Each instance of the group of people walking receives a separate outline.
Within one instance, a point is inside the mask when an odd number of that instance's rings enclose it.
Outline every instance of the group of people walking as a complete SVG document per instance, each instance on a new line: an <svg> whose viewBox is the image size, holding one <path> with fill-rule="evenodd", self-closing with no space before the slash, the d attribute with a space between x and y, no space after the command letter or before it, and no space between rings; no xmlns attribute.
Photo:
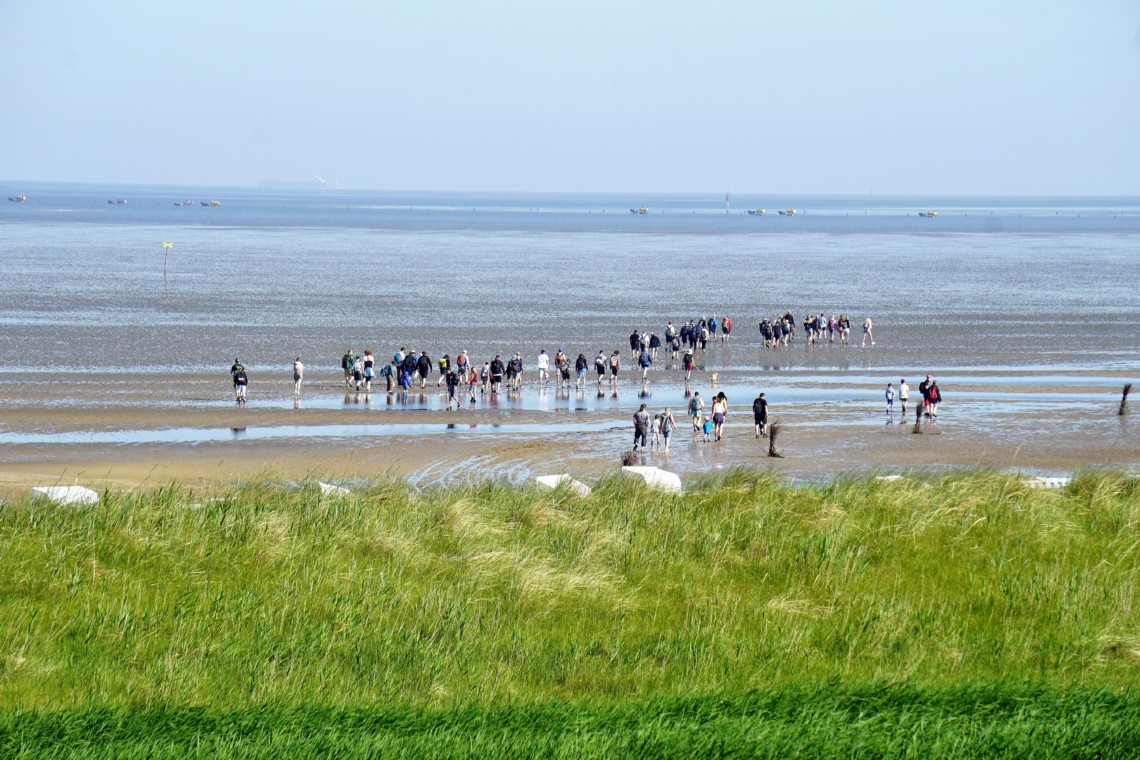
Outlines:
<svg viewBox="0 0 1140 760"><path fill-rule="evenodd" d="M851 319L845 314L825 316L822 312L817 314L807 314L802 322L805 339L805 345L809 347L826 343L832 344L838 341L840 345L847 346L851 330ZM789 311L770 319L766 317L759 322L759 332L764 348L769 349L787 347L795 335L797 327L795 317ZM860 346L865 347L868 341L874 347L873 320L868 316L863 321L863 339Z"/></svg>
<svg viewBox="0 0 1140 760"><path fill-rule="evenodd" d="M728 412L728 400L723 390L714 395L708 410L698 390L692 394L687 406L687 413L691 420L693 439L705 442L721 441L724 433L724 426ZM633 450L637 452L640 446L643 451L651 446L656 447L660 442L664 442L663 452L668 453L672 434L677 426L669 407L665 407L663 412L650 419L647 404L643 403L633 416L634 432ZM757 439L768 436L768 403L765 393L761 392L753 402L752 407L755 435Z"/></svg>
<svg viewBox="0 0 1140 760"><path fill-rule="evenodd" d="M922 401L921 409L915 413L925 420L932 422L937 422L938 408L942 400L942 393L937 381L928 373L925 379L919 384L918 388ZM900 404L900 415L905 418L911 389L904 378L899 380L899 385L897 391L892 383L888 383L885 390L886 412L888 416L893 415L896 397Z"/></svg>

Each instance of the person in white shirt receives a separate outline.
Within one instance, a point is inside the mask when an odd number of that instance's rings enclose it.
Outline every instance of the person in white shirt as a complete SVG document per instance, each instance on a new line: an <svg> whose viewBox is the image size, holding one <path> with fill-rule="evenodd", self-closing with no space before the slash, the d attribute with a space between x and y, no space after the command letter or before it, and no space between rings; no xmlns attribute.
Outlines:
<svg viewBox="0 0 1140 760"><path fill-rule="evenodd" d="M300 357L297 357L294 362L293 367L294 395L300 395L303 376L304 367Z"/></svg>
<svg viewBox="0 0 1140 760"><path fill-rule="evenodd" d="M537 360L538 376L539 381L544 383L548 381L548 374L550 363L549 357L546 353L544 349L541 349Z"/></svg>
<svg viewBox="0 0 1140 760"><path fill-rule="evenodd" d="M900 413L904 419L906 415L906 408L909 395L909 387L904 379L900 379L900 384L898 390L898 396L900 404Z"/></svg>

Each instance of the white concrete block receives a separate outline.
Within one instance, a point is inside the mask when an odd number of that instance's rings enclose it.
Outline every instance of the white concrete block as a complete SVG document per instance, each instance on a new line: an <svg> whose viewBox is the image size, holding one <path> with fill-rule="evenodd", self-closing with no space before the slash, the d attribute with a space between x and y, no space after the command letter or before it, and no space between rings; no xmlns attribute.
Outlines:
<svg viewBox="0 0 1140 760"><path fill-rule="evenodd" d="M81 505L85 506L98 504L99 496L97 492L91 489L77 485L75 486L41 486L32 488L33 494L39 497L44 498L61 505Z"/></svg>
<svg viewBox="0 0 1140 760"><path fill-rule="evenodd" d="M1069 485L1071 481L1071 477L1063 476L1057 477L1035 477L1027 479L1026 484L1032 487L1043 488L1063 488Z"/></svg>
<svg viewBox="0 0 1140 760"><path fill-rule="evenodd" d="M678 475L655 467L641 466L623 466L621 470L623 474L642 479L648 487L679 495L682 491L682 484Z"/></svg>
<svg viewBox="0 0 1140 760"><path fill-rule="evenodd" d="M319 486L323 495L330 496L345 496L351 494L350 490L342 487L318 481Z"/></svg>
<svg viewBox="0 0 1140 760"><path fill-rule="evenodd" d="M590 495L592 491L590 487L574 479L568 474L559 475L537 476L535 479L538 486L547 490L555 490L564 482L569 490L579 496L586 497Z"/></svg>

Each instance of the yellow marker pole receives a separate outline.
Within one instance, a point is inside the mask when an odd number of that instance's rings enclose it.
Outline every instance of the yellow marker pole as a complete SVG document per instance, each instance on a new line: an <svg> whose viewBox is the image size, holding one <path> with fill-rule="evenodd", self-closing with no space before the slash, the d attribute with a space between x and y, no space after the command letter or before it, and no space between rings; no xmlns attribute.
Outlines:
<svg viewBox="0 0 1140 760"><path fill-rule="evenodd" d="M164 254L164 294L167 289L167 281L168 261L169 253L173 246L173 242L163 242Z"/></svg>

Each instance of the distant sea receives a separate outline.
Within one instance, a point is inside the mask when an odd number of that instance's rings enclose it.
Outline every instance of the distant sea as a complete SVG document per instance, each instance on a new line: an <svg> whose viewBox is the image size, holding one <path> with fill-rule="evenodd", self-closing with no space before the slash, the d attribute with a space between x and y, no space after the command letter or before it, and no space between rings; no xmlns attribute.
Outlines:
<svg viewBox="0 0 1140 760"><path fill-rule="evenodd" d="M0 372L223 372L236 354L252 366L283 367L302 354L310 367L334 369L345 348L370 346L383 355L402 345L438 354L467 349L479 360L501 353L563 347L574 355L625 346L632 328L662 331L666 321L728 314L734 319L733 350L720 356L725 368L843 370L894 367L1125 369L1140 368L1140 198L934 198L733 195L727 213L723 195L430 193L126 186L0 182L6 196L27 195L24 204L0 200ZM876 320L876 353L836 350L765 352L758 347L757 321L784 311L851 315L856 343L864 316ZM164 242L171 242L164 286Z"/></svg>

